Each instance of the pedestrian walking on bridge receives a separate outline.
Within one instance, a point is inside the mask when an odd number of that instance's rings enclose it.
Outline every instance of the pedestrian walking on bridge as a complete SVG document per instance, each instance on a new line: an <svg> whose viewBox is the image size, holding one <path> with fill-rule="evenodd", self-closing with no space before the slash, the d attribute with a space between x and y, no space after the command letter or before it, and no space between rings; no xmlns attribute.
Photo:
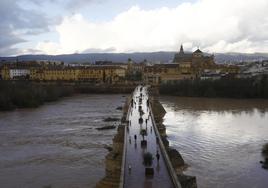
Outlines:
<svg viewBox="0 0 268 188"><path fill-rule="evenodd" d="M159 162L160 156L159 152L158 151L157 149L156 158L157 158L157 162Z"/></svg>

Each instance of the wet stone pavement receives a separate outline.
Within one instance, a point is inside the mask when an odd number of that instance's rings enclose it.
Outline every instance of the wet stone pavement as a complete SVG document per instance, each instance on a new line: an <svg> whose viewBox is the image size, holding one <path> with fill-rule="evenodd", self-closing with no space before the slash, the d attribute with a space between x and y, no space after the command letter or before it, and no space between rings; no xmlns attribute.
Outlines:
<svg viewBox="0 0 268 188"><path fill-rule="evenodd" d="M172 181L170 177L163 157L158 144L156 138L155 132L152 123L152 119L150 109L147 105L148 96L147 93L147 88L139 86L135 90L133 94L133 101L131 106L129 110L129 123L127 127L127 139L126 154L125 167L124 188L169 188L174 187ZM153 160L151 165L145 165L143 160L143 156L145 152L150 152L153 156ZM153 175L145 175L145 168L147 167L152 168L154 172ZM146 140L148 145L144 146L141 145L142 140ZM147 134L143 137L140 130L146 130ZM157 158L157 153L159 153L159 161Z"/></svg>

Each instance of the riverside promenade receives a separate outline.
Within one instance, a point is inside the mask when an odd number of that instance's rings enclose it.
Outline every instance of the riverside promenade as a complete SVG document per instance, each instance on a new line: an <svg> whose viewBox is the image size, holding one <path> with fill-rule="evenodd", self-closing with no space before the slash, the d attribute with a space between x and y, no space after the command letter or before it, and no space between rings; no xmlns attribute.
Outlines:
<svg viewBox="0 0 268 188"><path fill-rule="evenodd" d="M130 104L128 115L128 124L126 128L126 133L125 137L126 141L125 150L124 178L123 187L128 188L171 188L176 187L173 182L164 157L163 152L160 147L158 137L154 125L153 116L148 101L148 93L146 87L138 86L133 93L131 105ZM143 156L145 152L150 152L153 156L153 160L151 165L145 166ZM145 175L145 168L147 167L152 168L154 172L153 175ZM142 139L147 141L147 146L142 146L141 143ZM140 130L146 130L146 135L143 137ZM158 150L159 156L159 161L156 155Z"/></svg>

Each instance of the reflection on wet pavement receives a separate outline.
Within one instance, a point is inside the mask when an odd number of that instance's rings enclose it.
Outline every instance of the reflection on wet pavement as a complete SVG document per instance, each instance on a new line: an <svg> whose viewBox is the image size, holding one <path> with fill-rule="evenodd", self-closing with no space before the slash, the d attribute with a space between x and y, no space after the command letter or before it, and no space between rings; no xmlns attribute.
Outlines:
<svg viewBox="0 0 268 188"><path fill-rule="evenodd" d="M128 138L126 155L125 170L125 178L124 187L129 188L164 188L162 187L168 188L173 187L172 182L170 178L164 161L161 152L159 152L159 162L157 159L157 151L160 151L159 147L157 143L155 133L152 127L152 120L150 114L151 113L149 108L147 105L147 101L148 97L146 88L140 89L140 87L137 87L133 95L133 106L129 113L129 124L127 128L127 138ZM145 167L143 159L143 154L147 152L152 153L154 159L151 166L146 166L154 169L154 176L145 176ZM143 140L147 140L147 146L142 145ZM146 131L143 137L142 135L142 129Z"/></svg>

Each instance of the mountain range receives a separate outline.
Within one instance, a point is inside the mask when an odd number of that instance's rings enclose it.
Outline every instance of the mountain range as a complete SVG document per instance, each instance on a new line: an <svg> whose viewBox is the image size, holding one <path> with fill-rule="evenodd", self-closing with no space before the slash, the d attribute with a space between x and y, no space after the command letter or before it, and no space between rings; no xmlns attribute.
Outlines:
<svg viewBox="0 0 268 188"><path fill-rule="evenodd" d="M174 56L176 52L142 52L138 53L98 53L76 54L50 55L24 55L12 57L0 57L0 63L12 61L24 61L41 60L58 61L62 61L66 63L92 63L96 61L103 61L108 60L106 61L121 62L127 62L128 58L131 58L135 62L141 62L145 59L150 62L160 62L165 63L172 62ZM214 53L216 63L242 62L255 61L268 60L268 54L264 53L244 54L246 53Z"/></svg>

